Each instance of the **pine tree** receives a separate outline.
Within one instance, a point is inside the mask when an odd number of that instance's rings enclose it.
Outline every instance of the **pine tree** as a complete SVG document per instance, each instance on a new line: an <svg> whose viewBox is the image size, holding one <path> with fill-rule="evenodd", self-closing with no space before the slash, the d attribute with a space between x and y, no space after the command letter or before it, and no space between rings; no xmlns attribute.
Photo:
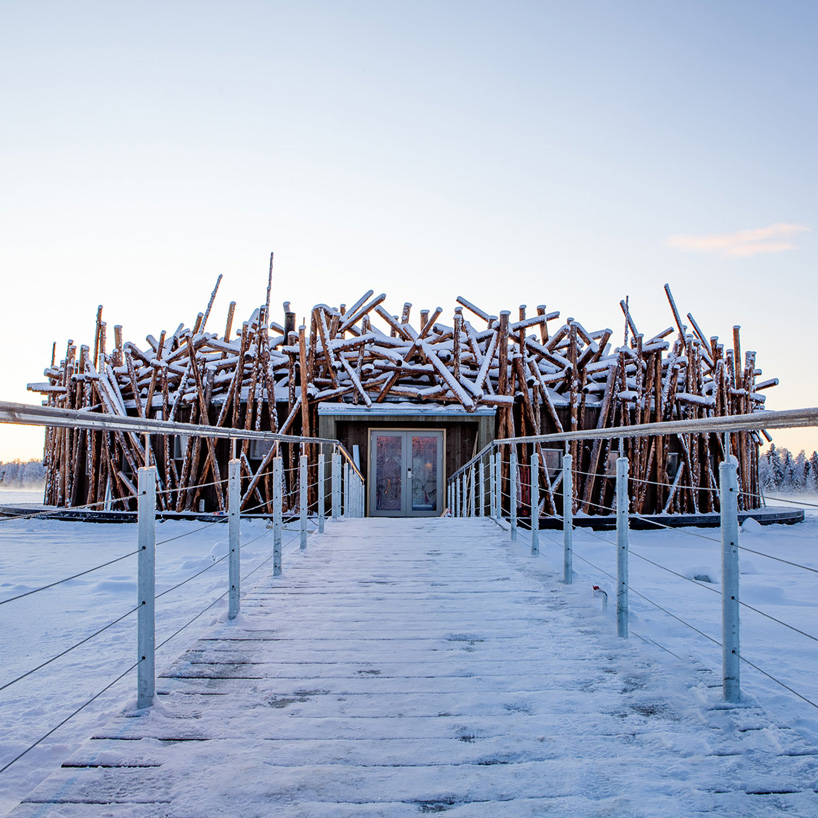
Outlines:
<svg viewBox="0 0 818 818"><path fill-rule="evenodd" d="M807 465L807 458L803 448L793 460L793 490L800 492L804 491L806 487Z"/></svg>
<svg viewBox="0 0 818 818"><path fill-rule="evenodd" d="M794 477L793 458L789 450L785 448L781 450L783 452L782 461L782 467L783 475L780 487L781 490L788 493L794 491Z"/></svg>
<svg viewBox="0 0 818 818"><path fill-rule="evenodd" d="M818 452L814 451L809 461L809 471L807 485L808 490L812 492L818 493Z"/></svg>
<svg viewBox="0 0 818 818"><path fill-rule="evenodd" d="M764 491L768 491L774 488L773 478L770 461L770 450L763 452L759 455L758 467L759 473L759 483Z"/></svg>
<svg viewBox="0 0 818 818"><path fill-rule="evenodd" d="M781 452L775 445L771 443L767 456L769 464L770 476L770 481L769 486L765 484L765 488L769 488L773 490L780 490L782 486L784 478L784 470Z"/></svg>

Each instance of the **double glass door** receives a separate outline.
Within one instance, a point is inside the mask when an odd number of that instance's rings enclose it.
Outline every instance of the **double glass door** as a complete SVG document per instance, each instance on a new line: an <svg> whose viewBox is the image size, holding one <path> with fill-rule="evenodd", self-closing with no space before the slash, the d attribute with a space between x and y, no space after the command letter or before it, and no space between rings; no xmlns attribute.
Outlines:
<svg viewBox="0 0 818 818"><path fill-rule="evenodd" d="M439 516L443 510L443 457L444 431L386 430L371 430L369 444L369 514L375 516Z"/></svg>

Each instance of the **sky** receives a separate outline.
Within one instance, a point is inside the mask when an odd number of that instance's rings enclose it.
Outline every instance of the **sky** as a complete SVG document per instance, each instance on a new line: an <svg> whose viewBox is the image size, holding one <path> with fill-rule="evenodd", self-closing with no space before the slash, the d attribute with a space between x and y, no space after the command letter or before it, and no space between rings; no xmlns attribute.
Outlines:
<svg viewBox="0 0 818 818"><path fill-rule="evenodd" d="M624 329L618 301L628 295L636 327L648 337L673 323L662 286L669 282L683 315L690 310L706 333L729 343L734 323L765 374L782 382L768 393L768 409L818 407L818 368L813 343L818 258L817 5L811 2L591 2L449 0L297 2L55 2L8 0L0 5L0 323L5 337L0 400L38 402L25 384L42 380L54 340L62 357L68 339L92 345L97 305L110 329L122 323L125 338L143 346L145 335L194 323L220 274L224 275L209 329L221 331L230 299L242 320L265 299L269 253L274 251L273 318L287 299L301 317L316 303L354 303L364 291L386 292L393 313L406 301L450 315L458 294L491 311L543 304L592 328ZM40 456L43 430L0 427L0 460ZM774 433L777 445L818 450L818 428Z"/></svg>

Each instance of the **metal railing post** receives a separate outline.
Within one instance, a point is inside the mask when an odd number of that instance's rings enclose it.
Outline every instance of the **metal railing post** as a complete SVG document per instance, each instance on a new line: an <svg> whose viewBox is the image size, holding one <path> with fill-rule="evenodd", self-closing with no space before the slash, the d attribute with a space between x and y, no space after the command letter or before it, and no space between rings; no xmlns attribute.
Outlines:
<svg viewBox="0 0 818 818"><path fill-rule="evenodd" d="M469 516L472 517L476 516L476 474L474 465L471 465L469 472L470 491L469 498Z"/></svg>
<svg viewBox="0 0 818 818"><path fill-rule="evenodd" d="M531 454L530 463L530 511L531 515L530 519L531 531L531 555L536 557L539 553L539 487L538 464L539 457L536 452Z"/></svg>
<svg viewBox="0 0 818 818"><path fill-rule="evenodd" d="M455 480L455 516L460 518L461 514L461 506L462 484L462 480L460 475Z"/></svg>
<svg viewBox="0 0 818 818"><path fill-rule="evenodd" d="M300 534L300 546L301 550L305 550L307 543L307 511L308 489L308 460L307 455L303 454L300 457L299 492L299 512Z"/></svg>
<svg viewBox="0 0 818 818"><path fill-rule="evenodd" d="M366 495L365 484L362 478L360 477L358 478L359 488L359 502L358 504L359 512L358 516L362 518L365 517L365 499Z"/></svg>
<svg viewBox="0 0 818 818"><path fill-rule="evenodd" d="M494 458L495 464L495 487L496 495L495 499L496 519L501 521L502 517L502 453L499 446Z"/></svg>
<svg viewBox="0 0 818 818"><path fill-rule="evenodd" d="M335 451L332 456L331 476L332 494L332 517L336 522L341 516L341 455Z"/></svg>
<svg viewBox="0 0 818 818"><path fill-rule="evenodd" d="M155 466L138 469L138 605L137 628L138 667L137 692L137 707L141 709L152 705L155 692L155 537L156 481L157 472Z"/></svg>
<svg viewBox="0 0 818 818"><path fill-rule="evenodd" d="M282 569L282 541L283 519L283 462L281 456L276 456L273 461L273 576L280 576Z"/></svg>
<svg viewBox="0 0 818 818"><path fill-rule="evenodd" d="M228 462L228 512L229 546L229 595L228 618L234 620L240 609L240 517L241 495L240 460L235 458Z"/></svg>
<svg viewBox="0 0 818 818"><path fill-rule="evenodd" d="M485 465L482 457L479 463L479 505L478 516L485 517Z"/></svg>
<svg viewBox="0 0 818 818"><path fill-rule="evenodd" d="M342 515L345 519L351 516L350 499L350 474L351 470L348 463L344 462L343 465L343 477L342 500Z"/></svg>
<svg viewBox="0 0 818 818"><path fill-rule="evenodd" d="M566 453L563 457L562 489L563 499L563 533L564 555L564 584L572 584L573 572L573 491L572 456Z"/></svg>
<svg viewBox="0 0 818 818"><path fill-rule="evenodd" d="M619 457L616 462L616 515L617 549L617 629L618 637L628 638L628 560L629 538L629 508L628 485L628 459L624 457Z"/></svg>
<svg viewBox="0 0 818 818"><path fill-rule="evenodd" d="M510 536L512 541L516 541L517 537L517 460L516 445L512 444L509 456L509 485L510 507Z"/></svg>
<svg viewBox="0 0 818 818"><path fill-rule="evenodd" d="M495 461L492 452L489 450L488 459L489 481L489 505L490 515L492 519L497 519L496 502L496 496L495 481L496 477L495 472Z"/></svg>
<svg viewBox="0 0 818 818"><path fill-rule="evenodd" d="M318 533L324 533L325 521L325 491L326 487L325 480L325 462L324 453L319 453L318 459Z"/></svg>
<svg viewBox="0 0 818 818"><path fill-rule="evenodd" d="M739 540L737 459L729 454L725 461L720 464L720 501L722 560L723 692L724 699L729 702L738 702L741 696L740 683L740 662L739 583L739 569L738 550Z"/></svg>

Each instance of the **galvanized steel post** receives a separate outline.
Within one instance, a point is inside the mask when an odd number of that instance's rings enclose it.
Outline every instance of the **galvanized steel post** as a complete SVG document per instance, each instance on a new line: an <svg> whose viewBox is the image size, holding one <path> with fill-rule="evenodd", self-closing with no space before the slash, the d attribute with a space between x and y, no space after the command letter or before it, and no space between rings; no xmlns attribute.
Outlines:
<svg viewBox="0 0 818 818"><path fill-rule="evenodd" d="M138 585L137 646L138 650L137 707L141 709L152 705L155 692L155 523L156 501L156 467L147 467L138 469Z"/></svg>
<svg viewBox="0 0 818 818"><path fill-rule="evenodd" d="M299 488L299 513L300 535L300 546L301 550L305 550L307 543L307 511L308 489L308 460L307 455L301 454L300 459Z"/></svg>
<svg viewBox="0 0 818 818"><path fill-rule="evenodd" d="M497 516L496 511L495 471L495 467L494 458L490 450L488 457L489 485L489 509L491 518L495 520Z"/></svg>
<svg viewBox="0 0 818 818"><path fill-rule="evenodd" d="M346 518L351 516L350 497L350 483L351 469L349 463L343 463L343 477L342 516Z"/></svg>
<svg viewBox="0 0 818 818"><path fill-rule="evenodd" d="M509 456L509 484L510 506L510 535L512 541L516 541L517 537L517 460L516 445L512 444Z"/></svg>
<svg viewBox="0 0 818 818"><path fill-rule="evenodd" d="M502 519L502 454L499 446L494 458L495 470L495 491L496 493L495 500L496 520Z"/></svg>
<svg viewBox="0 0 818 818"><path fill-rule="evenodd" d="M530 518L531 534L531 555L536 557L539 553L539 492L538 457L537 453L532 453L530 460L530 510L531 514Z"/></svg>
<svg viewBox="0 0 818 818"><path fill-rule="evenodd" d="M470 487L469 504L469 516L473 517L476 516L476 475L474 465L472 465L469 472Z"/></svg>
<svg viewBox="0 0 818 818"><path fill-rule="evenodd" d="M341 516L341 457L340 453L335 452L332 456L331 476L332 494L332 514L333 520L337 521Z"/></svg>
<svg viewBox="0 0 818 818"><path fill-rule="evenodd" d="M283 462L281 456L276 456L273 461L273 576L280 576L282 569L282 540L283 518Z"/></svg>
<svg viewBox="0 0 818 818"><path fill-rule="evenodd" d="M573 489L572 456L566 453L563 457L562 487L563 491L563 532L564 554L564 584L572 584L573 570Z"/></svg>
<svg viewBox="0 0 818 818"><path fill-rule="evenodd" d="M723 676L723 696L727 702L739 702L741 695L740 687L739 598L739 569L738 550L739 540L737 459L729 454L725 461L720 464L720 492L722 556Z"/></svg>
<svg viewBox="0 0 818 818"><path fill-rule="evenodd" d="M458 517L461 516L461 477L458 475L454 480L454 516Z"/></svg>
<svg viewBox="0 0 818 818"><path fill-rule="evenodd" d="M479 508L478 515L481 517L485 516L485 465L482 456L479 465Z"/></svg>
<svg viewBox="0 0 818 818"><path fill-rule="evenodd" d="M628 458L618 457L616 463L616 515L617 549L617 629L618 637L628 638L628 560L629 536Z"/></svg>
<svg viewBox="0 0 818 818"><path fill-rule="evenodd" d="M228 462L228 522L229 544L229 564L228 568L229 592L228 618L233 620L238 613L240 608L240 521L241 489L240 474L241 460L233 458Z"/></svg>
<svg viewBox="0 0 818 818"><path fill-rule="evenodd" d="M318 454L318 529L319 533L324 533L325 521L325 492L326 488L325 473L325 462L324 453Z"/></svg>

